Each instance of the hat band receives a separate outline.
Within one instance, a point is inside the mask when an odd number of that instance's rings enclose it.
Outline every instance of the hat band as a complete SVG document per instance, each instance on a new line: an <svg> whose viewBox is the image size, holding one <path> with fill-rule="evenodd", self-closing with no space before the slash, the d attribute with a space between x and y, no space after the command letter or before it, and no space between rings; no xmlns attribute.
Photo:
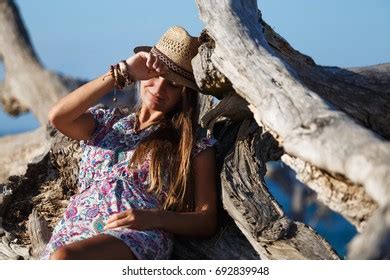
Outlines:
<svg viewBox="0 0 390 280"><path fill-rule="evenodd" d="M155 47L154 46L151 50L152 53L158 56L158 58L162 60L168 67L171 70L177 74L191 81L195 81L194 75L181 67L174 62L168 57L163 53L160 51Z"/></svg>

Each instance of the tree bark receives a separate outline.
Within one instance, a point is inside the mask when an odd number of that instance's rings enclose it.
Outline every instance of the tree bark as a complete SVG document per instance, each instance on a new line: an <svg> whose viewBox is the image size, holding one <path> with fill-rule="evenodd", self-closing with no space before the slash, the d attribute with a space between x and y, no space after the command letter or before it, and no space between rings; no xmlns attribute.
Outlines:
<svg viewBox="0 0 390 280"><path fill-rule="evenodd" d="M3 59L4 67L6 73L5 78L4 85L0 94L2 103L6 111L15 115L21 112L31 110L37 118L41 124L45 125L47 121L47 113L49 109L58 98L66 94L67 90L57 76L49 71L45 70L39 61L37 56L33 50L31 43L17 8L13 1L2 0L0 3L0 55Z"/></svg>
<svg viewBox="0 0 390 280"><path fill-rule="evenodd" d="M295 160L286 153L281 159L297 173L297 178L312 189L317 192L319 200L335 211L341 214L361 231L367 219L377 207L377 203L369 196L361 185L355 184L343 178L336 178L341 176L336 174L332 175L325 171L317 168L310 163L297 158ZM252 116L252 112L250 112L247 101L235 93L228 79L213 66L210 59L213 50L208 47L215 46L210 37L204 32L201 37L205 44L200 48L200 54L193 60L194 68L200 86L205 90L214 93L220 88L225 88L223 99L201 119L202 125L211 129L216 121L223 119L228 119L237 121ZM211 73L216 77L223 77L223 79L213 82L205 79ZM282 139L275 133L271 130L268 131L278 140L280 145L284 145ZM357 205L365 205L364 209ZM217 87L217 90L212 89ZM348 203L343 202L348 201Z"/></svg>
<svg viewBox="0 0 390 280"><path fill-rule="evenodd" d="M43 251L50 238L51 234L45 219L39 216L36 210L33 210L29 217L28 224L27 223L28 232L31 242L32 251L31 254L33 258L38 259L40 255Z"/></svg>
<svg viewBox="0 0 390 280"><path fill-rule="evenodd" d="M310 228L301 223L293 221L286 217L281 207L269 192L264 180L266 172L266 161L278 159L282 151L276 144L275 139L268 133L263 133L261 129L252 118L243 121L239 126L235 142L226 155L220 151L219 157L224 158L221 173L222 200L224 207L258 253L262 259L339 259L337 255L328 243ZM219 140L228 138L224 133L234 131L234 125L231 129L223 129L223 134L215 133Z"/></svg>
<svg viewBox="0 0 390 280"><path fill-rule="evenodd" d="M366 193L362 185L352 183L344 177L339 175L338 177L332 176L329 174L298 158L295 158L285 153L281 158L283 162L295 171L299 180L317 193L317 199L334 211L339 213L351 223L354 225L359 232L363 230L366 224L368 219L378 207L377 203Z"/></svg>
<svg viewBox="0 0 390 280"><path fill-rule="evenodd" d="M387 159L390 155L390 145L371 132L354 123L346 114L331 109L318 95L307 88L301 83L293 68L276 56L267 43L258 23L256 1L221 1L218 6L213 5L212 1L196 1L200 7L201 17L205 23L208 31L215 40L216 46L211 57L213 63L232 83L236 91L247 100L254 115L259 124L263 123L281 137L285 150L289 153L313 163L317 167L327 170L332 173L344 174L353 181L364 184L369 193L382 205L386 204L390 199L389 185L390 165ZM247 54L236 57L240 53Z"/></svg>
<svg viewBox="0 0 390 280"><path fill-rule="evenodd" d="M376 132L386 138L390 140L390 130L389 126L390 120L390 64L385 64L362 67L348 68L343 69L338 67L321 66L317 64L309 57L292 48L287 41L274 31L268 24L261 20L260 22L264 28L264 35L269 45L277 56L290 65L296 73L302 83L311 90L327 101L330 107L345 112L361 125L366 127Z"/></svg>
<svg viewBox="0 0 390 280"><path fill-rule="evenodd" d="M215 68L231 83L235 91L246 100L258 124L273 133L288 155L309 163L317 168L325 171L335 177L343 176L354 184L363 185L365 190L380 207L377 212L390 203L390 164L388 160L390 153L390 144L374 133L359 125L343 112L336 110L330 103L338 104L352 116L358 118L355 112L339 100L350 100L350 94L335 97L335 90L324 91L324 85L337 88L341 83L328 85L327 76L319 76L319 67L313 75L295 68L299 64L294 59L302 57L296 55L284 60L268 43L259 22L259 16L255 1L220 1L217 6L210 0L197 0L201 18L205 24L208 36L214 40L205 47L213 49L206 52L209 61L214 67L206 66L202 68ZM378 87L379 91L374 94L379 103L373 107L384 110L384 118L376 117L377 113L369 117L374 120L370 125L384 136L388 136L387 126L380 123L388 123L388 103L384 103L389 97L383 87ZM312 91L314 80L323 96ZM196 78L200 87L205 88L202 79L203 75ZM374 209L369 197L363 195L364 200ZM365 91L365 96L376 88L372 86ZM347 83L341 88L344 92ZM389 75L383 75L387 81ZM349 94L355 90L350 90L346 90ZM361 218L368 215L362 213ZM360 104L366 104L364 100Z"/></svg>

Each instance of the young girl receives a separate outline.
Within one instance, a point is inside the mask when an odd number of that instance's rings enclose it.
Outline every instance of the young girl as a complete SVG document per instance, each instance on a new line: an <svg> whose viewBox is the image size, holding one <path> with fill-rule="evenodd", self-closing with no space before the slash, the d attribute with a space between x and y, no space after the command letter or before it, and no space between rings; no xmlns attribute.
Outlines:
<svg viewBox="0 0 390 280"><path fill-rule="evenodd" d="M54 230L53 234L42 255L41 259L169 259L172 251L174 234L196 237L207 237L213 235L216 229L216 212L215 159L214 149L208 149L217 143L212 137L195 140L197 100L197 88L192 71L191 60L197 53L199 43L197 37L191 37L183 28L175 26L169 29L154 47L138 47L130 58L112 66L109 72L77 89L57 102L50 111L49 119L53 126L72 139L80 140L84 152L80 162L79 193L71 198L63 217ZM139 81L140 102L129 115L124 115L120 109L101 109L93 105L115 87L121 89L135 81Z"/></svg>

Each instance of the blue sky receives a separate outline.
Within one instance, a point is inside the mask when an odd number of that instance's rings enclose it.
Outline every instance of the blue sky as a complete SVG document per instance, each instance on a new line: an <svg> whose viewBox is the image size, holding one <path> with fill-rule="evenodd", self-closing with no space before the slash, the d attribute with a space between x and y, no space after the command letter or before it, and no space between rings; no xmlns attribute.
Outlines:
<svg viewBox="0 0 390 280"><path fill-rule="evenodd" d="M125 0L106 1L100 0L69 0L65 1L41 0L16 0L36 51L44 65L49 68L72 76L91 79L106 71L109 65L129 56L135 46L155 43L168 27L174 25L182 25L193 35L199 34L203 26L194 0L167 0L163 1L153 0L133 1ZM266 21L296 49L312 57L318 64L344 67L359 66L390 62L390 0L328 0L324 1L314 0L258 0L258 4ZM0 113L0 134L5 132L3 130L6 117ZM7 118L7 123L14 127L19 126ZM18 123L28 122L31 117L26 117Z"/></svg>
<svg viewBox="0 0 390 280"><path fill-rule="evenodd" d="M47 67L80 77L92 78L105 71L108 65L122 58L130 55L134 45L153 44L170 25L182 25L193 34L198 34L203 26L194 0L168 0L162 1L152 0L136 1L117 0L113 1L93 0L71 0L63 1L41 0L36 1L26 0L16 0L19 6L39 56ZM324 1L314 0L259 0L258 4L266 21L298 50L311 56L318 64L346 67L390 62L390 0L328 0Z"/></svg>

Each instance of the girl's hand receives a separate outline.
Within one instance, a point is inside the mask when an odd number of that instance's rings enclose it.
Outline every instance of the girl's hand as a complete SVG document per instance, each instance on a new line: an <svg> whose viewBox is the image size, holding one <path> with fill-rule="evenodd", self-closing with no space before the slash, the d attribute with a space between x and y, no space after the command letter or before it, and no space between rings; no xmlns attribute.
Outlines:
<svg viewBox="0 0 390 280"><path fill-rule="evenodd" d="M159 209L130 209L123 212L116 214L112 215L107 221L107 223L104 229L116 229L125 227L138 230L147 230L154 229L158 228L159 216Z"/></svg>
<svg viewBox="0 0 390 280"><path fill-rule="evenodd" d="M160 76L166 72L167 67L156 55L146 52L139 52L126 60L128 67L128 71L131 78L137 80L147 80L156 77Z"/></svg>

